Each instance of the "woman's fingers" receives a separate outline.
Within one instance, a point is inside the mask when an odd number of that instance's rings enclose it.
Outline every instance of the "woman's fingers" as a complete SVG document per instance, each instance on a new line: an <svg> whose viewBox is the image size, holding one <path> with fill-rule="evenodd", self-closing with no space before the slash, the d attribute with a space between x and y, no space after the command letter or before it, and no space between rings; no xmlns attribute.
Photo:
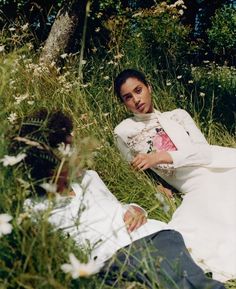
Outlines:
<svg viewBox="0 0 236 289"><path fill-rule="evenodd" d="M141 216L137 216L139 217L133 217L133 218L128 228L128 232L131 232L138 228L141 224L140 222L141 218Z"/></svg>
<svg viewBox="0 0 236 289"><path fill-rule="evenodd" d="M127 211L124 216L124 221L126 225L128 232L131 232L138 229L141 226L146 223L147 219L145 213L142 208L131 206L132 207L128 210Z"/></svg>
<svg viewBox="0 0 236 289"><path fill-rule="evenodd" d="M137 155L133 160L132 163L131 163L134 168L139 170L143 168L142 167L146 164L145 156L141 154Z"/></svg>
<svg viewBox="0 0 236 289"><path fill-rule="evenodd" d="M132 164L135 169L140 170L144 170L150 167L150 166L147 162L147 160L143 159L139 160L138 160L133 164Z"/></svg>
<svg viewBox="0 0 236 289"><path fill-rule="evenodd" d="M132 231L136 230L140 227L147 222L146 217L145 216L141 216L136 220L136 224L132 227Z"/></svg>

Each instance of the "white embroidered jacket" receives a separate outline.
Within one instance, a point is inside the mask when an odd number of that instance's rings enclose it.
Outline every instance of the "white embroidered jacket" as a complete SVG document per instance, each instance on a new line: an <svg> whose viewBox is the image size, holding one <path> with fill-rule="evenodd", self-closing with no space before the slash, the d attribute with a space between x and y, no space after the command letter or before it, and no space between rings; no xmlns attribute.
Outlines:
<svg viewBox="0 0 236 289"><path fill-rule="evenodd" d="M151 129L159 122L161 126L173 142L177 149L176 151L168 151L172 158L174 168L177 168L187 166L202 166L210 168L232 168L236 167L236 150L232 148L228 148L214 145L209 145L207 141L189 114L185 110L179 109L175 109L175 110L162 113L156 110L152 113L144 114L136 114L132 117L124 120L118 125L116 127L114 131L116 144L122 155L127 161L131 161L134 156L134 154L139 152L146 153L148 152L147 142L149 141L148 137L152 137ZM135 148L131 144L131 139L135 138L140 140L136 143ZM145 143L142 141L145 139Z"/></svg>

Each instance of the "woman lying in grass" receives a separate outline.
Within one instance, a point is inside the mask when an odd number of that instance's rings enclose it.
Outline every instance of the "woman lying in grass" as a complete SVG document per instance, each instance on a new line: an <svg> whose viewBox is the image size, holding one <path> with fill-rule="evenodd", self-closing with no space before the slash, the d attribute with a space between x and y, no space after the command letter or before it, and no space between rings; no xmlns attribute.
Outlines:
<svg viewBox="0 0 236 289"><path fill-rule="evenodd" d="M194 259L200 267L207 271L211 271L215 279L223 281L236 277L236 187L236 149L209 145L205 138L190 116L185 110L179 109L162 113L154 108L152 101L152 89L146 78L141 72L131 69L127 69L120 73L115 80L115 91L119 98L128 110L132 112L133 116L122 121L115 129L115 136L118 148L125 159L137 170L143 171L150 168L168 183L181 192L185 193L182 203L174 214L169 224L169 228L173 228L181 233Z"/></svg>
<svg viewBox="0 0 236 289"><path fill-rule="evenodd" d="M99 177L96 172L87 170L81 173L75 182L70 183L69 178L67 158L73 158L75 153L70 147L72 139L71 133L72 129L72 123L70 118L60 112L52 113L43 110L23 119L18 133L14 138L12 147L15 152L27 154L23 160L25 172L32 177L34 194L24 202L25 210L30 210L33 215L37 216L45 212L48 217L48 221L67 235L72 236L78 245L87 247L89 242L91 262L97 263L97 270L103 267L98 275L106 282L113 285L121 278L138 281L145 284L150 288L155 288L159 285L163 288L207 288L212 289L225 288L221 283L206 277L201 269L193 261L184 244L182 237L177 231L168 229L166 224L156 220L146 219L146 213L142 208L134 204L123 206L108 189ZM74 278L78 276L74 268L77 262L71 255L71 264L66 264L61 267L66 272L71 273Z"/></svg>

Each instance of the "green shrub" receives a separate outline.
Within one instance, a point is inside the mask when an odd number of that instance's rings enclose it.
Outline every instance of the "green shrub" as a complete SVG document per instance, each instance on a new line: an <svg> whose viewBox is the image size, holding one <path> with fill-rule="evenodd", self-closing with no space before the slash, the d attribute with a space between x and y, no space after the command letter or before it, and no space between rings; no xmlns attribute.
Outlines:
<svg viewBox="0 0 236 289"><path fill-rule="evenodd" d="M236 9L233 7L229 7L225 6L224 8L218 10L215 15L212 19L212 24L211 28L207 30L207 32L209 39L209 44L214 53L221 55L227 55L227 54L235 57L236 49Z"/></svg>

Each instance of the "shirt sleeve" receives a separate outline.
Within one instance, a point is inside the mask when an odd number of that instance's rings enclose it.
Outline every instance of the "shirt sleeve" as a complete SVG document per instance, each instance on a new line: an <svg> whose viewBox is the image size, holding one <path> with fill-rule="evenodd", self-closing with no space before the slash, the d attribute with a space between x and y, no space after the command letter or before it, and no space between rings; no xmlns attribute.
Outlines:
<svg viewBox="0 0 236 289"><path fill-rule="evenodd" d="M176 114L174 120L180 124L185 130L189 136L191 143L191 145L187 147L183 150L171 151L167 151L171 156L173 160L173 164L174 168L186 166L191 166L206 165L211 162L211 153L210 146L202 133L195 123L191 116L184 110L180 109L176 109Z"/></svg>

